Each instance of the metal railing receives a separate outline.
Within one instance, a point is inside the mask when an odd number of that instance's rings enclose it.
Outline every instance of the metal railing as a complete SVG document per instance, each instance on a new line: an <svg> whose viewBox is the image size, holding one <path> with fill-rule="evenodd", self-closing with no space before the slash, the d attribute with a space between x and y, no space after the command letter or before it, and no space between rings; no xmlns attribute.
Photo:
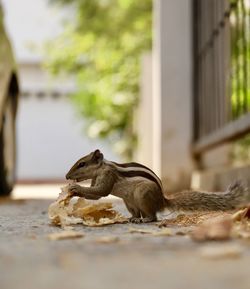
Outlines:
<svg viewBox="0 0 250 289"><path fill-rule="evenodd" d="M231 140L236 139L250 131L250 0L194 0L193 4L194 12L194 123L194 153L199 154L208 149L221 143Z"/></svg>

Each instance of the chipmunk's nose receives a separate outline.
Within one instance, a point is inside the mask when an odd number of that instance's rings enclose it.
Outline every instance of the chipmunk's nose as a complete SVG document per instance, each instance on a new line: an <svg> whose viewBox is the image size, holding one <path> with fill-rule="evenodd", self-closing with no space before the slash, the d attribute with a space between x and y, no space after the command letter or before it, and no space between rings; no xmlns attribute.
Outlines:
<svg viewBox="0 0 250 289"><path fill-rule="evenodd" d="M69 172L68 174L67 172L66 177L67 180L70 179Z"/></svg>

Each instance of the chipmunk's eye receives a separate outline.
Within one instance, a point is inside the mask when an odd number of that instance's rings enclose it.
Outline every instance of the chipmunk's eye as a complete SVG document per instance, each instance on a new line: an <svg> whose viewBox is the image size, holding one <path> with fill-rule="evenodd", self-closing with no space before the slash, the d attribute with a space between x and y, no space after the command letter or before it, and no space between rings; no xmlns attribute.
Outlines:
<svg viewBox="0 0 250 289"><path fill-rule="evenodd" d="M78 168L80 168L84 167L86 163L84 162L80 162L78 166Z"/></svg>

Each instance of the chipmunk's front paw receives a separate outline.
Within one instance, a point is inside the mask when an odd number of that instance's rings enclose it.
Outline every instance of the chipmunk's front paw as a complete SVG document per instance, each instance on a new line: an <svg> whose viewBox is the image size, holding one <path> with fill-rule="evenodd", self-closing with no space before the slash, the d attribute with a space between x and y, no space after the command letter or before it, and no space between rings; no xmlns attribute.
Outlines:
<svg viewBox="0 0 250 289"><path fill-rule="evenodd" d="M69 194L72 196L77 196L81 195L81 191L82 189L80 185L76 184L71 184L68 189Z"/></svg>

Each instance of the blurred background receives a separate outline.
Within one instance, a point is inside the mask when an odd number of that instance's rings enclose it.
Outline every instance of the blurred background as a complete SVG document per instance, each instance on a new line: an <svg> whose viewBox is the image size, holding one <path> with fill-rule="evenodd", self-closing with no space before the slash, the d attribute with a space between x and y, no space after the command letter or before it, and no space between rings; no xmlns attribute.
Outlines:
<svg viewBox="0 0 250 289"><path fill-rule="evenodd" d="M102 150L106 158L119 162L133 160L143 163L153 169L162 179L167 191L176 191L192 187L213 190L222 190L235 178L249 180L250 138L248 134L250 129L250 0L177 0L146 0L142 1L122 0L2 0L5 28L10 39L17 64L19 95L17 118L17 183L22 184L43 183L43 184L64 182L64 175L73 163L82 156L97 148Z"/></svg>
<svg viewBox="0 0 250 289"><path fill-rule="evenodd" d="M65 173L75 161L95 148L100 147L109 158L116 158L106 141L93 141L84 133L84 119L77 115L77 111L70 99L70 95L77 92L76 77L72 75L53 77L44 66L49 57L44 45L49 41L56 45L54 39L62 33L64 28L63 21L73 16L73 11L67 13L65 7L57 7L48 1L40 0L33 1L29 0L21 1L3 1L5 13L6 28L14 49L14 53L18 66L18 71L20 90L20 99L17 118L17 144L18 148L17 179L22 182L63 180ZM65 58L69 56L65 53Z"/></svg>

